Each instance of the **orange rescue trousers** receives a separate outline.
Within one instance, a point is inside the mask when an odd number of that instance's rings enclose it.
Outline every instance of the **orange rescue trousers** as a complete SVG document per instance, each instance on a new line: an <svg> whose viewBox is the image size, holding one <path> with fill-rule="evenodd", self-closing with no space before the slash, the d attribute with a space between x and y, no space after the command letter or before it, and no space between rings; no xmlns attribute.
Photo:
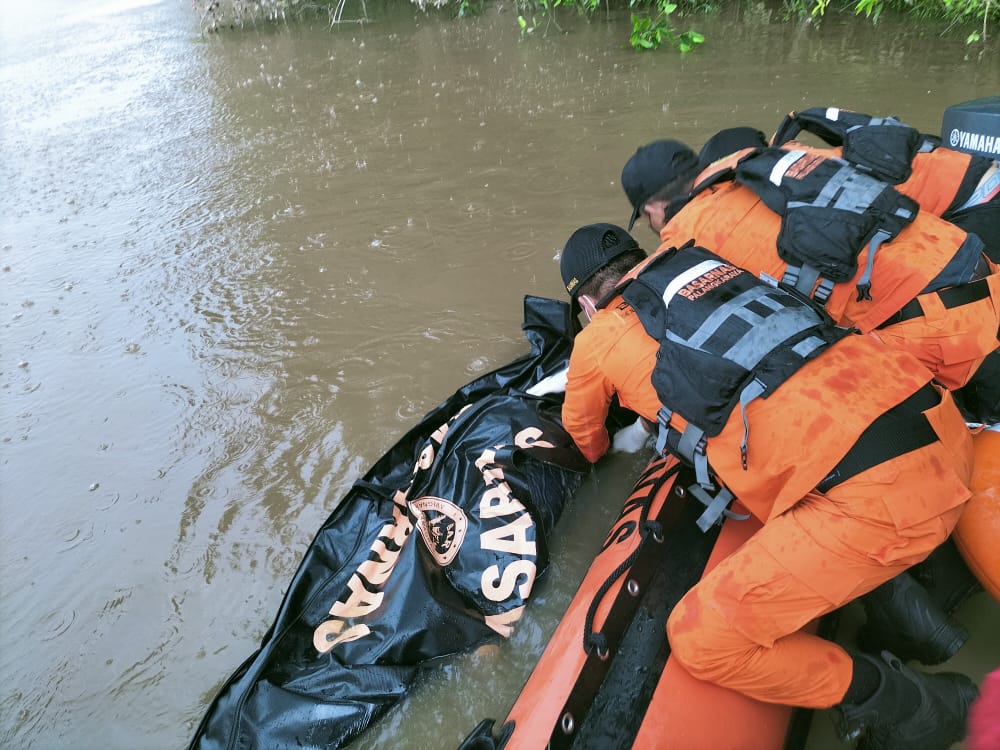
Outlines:
<svg viewBox="0 0 1000 750"><path fill-rule="evenodd" d="M1000 266L990 263L990 275L970 284L941 292L931 292L920 295L907 307L916 306L920 314L901 322L896 322L868 334L893 348L910 352L925 365L946 388L953 390L966 385L987 356L997 349L1000 324ZM949 308L944 296L964 288L975 289L982 295L972 301Z"/></svg>
<svg viewBox="0 0 1000 750"><path fill-rule="evenodd" d="M968 498L972 466L972 442L968 429L947 393L940 404L924 412L940 440L875 466L822 493L814 491L766 525L687 593L671 613L667 626L673 656L695 677L730 688L762 701L811 708L827 708L841 701L852 679L852 658L837 644L799 631L804 625L866 593L920 561L949 537Z"/></svg>

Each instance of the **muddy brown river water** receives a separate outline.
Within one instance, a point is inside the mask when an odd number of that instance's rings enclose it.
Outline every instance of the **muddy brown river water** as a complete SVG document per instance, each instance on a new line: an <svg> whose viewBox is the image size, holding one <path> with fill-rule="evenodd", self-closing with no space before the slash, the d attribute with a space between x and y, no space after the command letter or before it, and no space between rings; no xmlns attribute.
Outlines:
<svg viewBox="0 0 1000 750"><path fill-rule="evenodd" d="M964 46L964 36L887 18L878 26L833 15L820 26L784 22L779 7L748 2L721 14L685 20L709 39L695 54L635 53L627 47L627 10L521 37L509 3L467 20L425 16L405 3L368 4L370 25L280 25L205 36L188 0L44 0L0 5L0 667L0 746L14 748L183 748L219 684L257 647L313 534L352 482L419 418L460 385L522 354L521 299L562 294L555 257L573 228L594 221L628 222L629 208L617 182L622 164L640 143L668 135L698 145L720 127L748 123L770 133L788 110L829 104L900 118L937 133L944 106L1000 92L1000 55ZM453 748L480 718L505 714L643 462L620 456L605 460L559 524L551 568L513 639L436 666L413 695L358 744L362 747ZM962 611L978 633L960 655L962 668L979 677L1000 662L997 606L981 597ZM635 235L650 246L654 237L642 226ZM819 729L812 747L830 746Z"/></svg>

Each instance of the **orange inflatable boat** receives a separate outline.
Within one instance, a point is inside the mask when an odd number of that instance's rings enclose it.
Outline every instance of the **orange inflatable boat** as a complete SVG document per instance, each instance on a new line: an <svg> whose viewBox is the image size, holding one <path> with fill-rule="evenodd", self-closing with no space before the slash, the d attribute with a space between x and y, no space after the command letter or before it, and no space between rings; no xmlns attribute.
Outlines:
<svg viewBox="0 0 1000 750"><path fill-rule="evenodd" d="M755 701L739 693L695 679L671 659L664 625L674 605L692 585L760 528L757 520L730 520L702 535L694 524L704 507L685 496L694 478L671 457L653 459L641 475L538 662L502 724L486 719L469 736L459 750L536 750L546 748L645 750L668 747L689 750L792 750L806 746L813 712ZM1000 470L1000 432L986 430L975 435L974 493L953 536L957 548L983 587L1000 602ZM810 630L834 639L838 612L808 626Z"/></svg>
<svg viewBox="0 0 1000 750"><path fill-rule="evenodd" d="M811 712L757 702L741 694L694 678L671 660L664 624L673 606L702 575L746 540L760 526L756 520L730 520L702 535L694 523L704 508L695 500L688 501L685 490L695 479L672 458L654 458L640 477L550 641L507 716L496 731L492 720L483 721L462 745L467 750L488 746L508 750L537 750L541 748L644 748L673 747L688 750L780 750L802 746L808 733Z"/></svg>
<svg viewBox="0 0 1000 750"><path fill-rule="evenodd" d="M974 436L975 461L972 484L973 496L966 506L953 535L955 543L970 569L989 594L1000 603L1000 525L1000 431L985 430Z"/></svg>

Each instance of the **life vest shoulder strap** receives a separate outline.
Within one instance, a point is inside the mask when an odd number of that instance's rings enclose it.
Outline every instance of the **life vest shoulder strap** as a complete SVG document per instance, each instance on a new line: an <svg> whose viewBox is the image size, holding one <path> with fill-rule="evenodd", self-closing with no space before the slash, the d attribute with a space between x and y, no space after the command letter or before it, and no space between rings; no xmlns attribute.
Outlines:
<svg viewBox="0 0 1000 750"><path fill-rule="evenodd" d="M904 454L933 443L938 437L932 425L923 413L940 403L942 394L931 384L927 384L898 405L884 413L868 426L845 456L817 486L818 491L826 493L831 488L868 469Z"/></svg>
<svg viewBox="0 0 1000 750"><path fill-rule="evenodd" d="M728 181L734 180L737 167L742 160L749 158L761 151L761 147L749 147L732 153L710 164L695 177L694 186L687 197L689 199L715 185Z"/></svg>

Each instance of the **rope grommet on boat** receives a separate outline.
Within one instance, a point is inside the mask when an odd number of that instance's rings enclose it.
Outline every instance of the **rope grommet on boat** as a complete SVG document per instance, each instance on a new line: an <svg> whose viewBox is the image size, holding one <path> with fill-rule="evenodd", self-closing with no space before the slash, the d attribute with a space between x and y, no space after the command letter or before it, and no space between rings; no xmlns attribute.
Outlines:
<svg viewBox="0 0 1000 750"><path fill-rule="evenodd" d="M649 520L643 522L641 526L643 537L650 536L657 543L662 543L664 539L663 526L659 523L655 521L647 521Z"/></svg>
<svg viewBox="0 0 1000 750"><path fill-rule="evenodd" d="M585 652L594 654L602 661L607 660L610 650L607 639L603 633L590 631L585 648Z"/></svg>
<svg viewBox="0 0 1000 750"><path fill-rule="evenodd" d="M629 579L626 583L626 588L628 593L633 597L638 596L640 589L638 582L633 579Z"/></svg>
<svg viewBox="0 0 1000 750"><path fill-rule="evenodd" d="M560 723L560 728L564 734L569 735L575 731L575 722L572 714L566 711L561 718Z"/></svg>

